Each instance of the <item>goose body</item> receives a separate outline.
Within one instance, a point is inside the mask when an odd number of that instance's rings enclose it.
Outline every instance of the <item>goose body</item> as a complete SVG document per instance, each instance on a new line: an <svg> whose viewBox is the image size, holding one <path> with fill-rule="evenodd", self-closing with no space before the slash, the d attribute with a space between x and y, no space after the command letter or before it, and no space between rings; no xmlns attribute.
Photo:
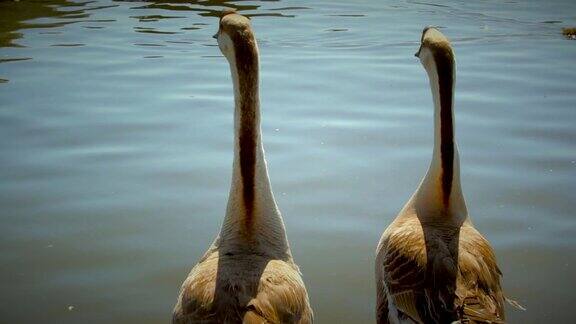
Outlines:
<svg viewBox="0 0 576 324"><path fill-rule="evenodd" d="M233 174L226 215L219 235L183 283L173 314L173 323L312 323L313 317L306 289L297 266L293 260L286 235L282 218L271 190L260 132L260 113L258 87L259 68L257 43L248 19L233 12L223 12L216 36L220 49L229 62L233 81L235 103L234 124L235 128Z"/></svg>
<svg viewBox="0 0 576 324"><path fill-rule="evenodd" d="M453 94L455 79L455 63L453 51L447 38L435 28L427 28L423 31L420 48L417 54L428 75L434 101L434 148L432 161L426 175L415 192L394 220L383 233L376 251L377 323L504 323L504 298L500 283L501 273L497 265L495 255L489 243L473 226L469 218L460 184L459 161L457 146L454 139Z"/></svg>

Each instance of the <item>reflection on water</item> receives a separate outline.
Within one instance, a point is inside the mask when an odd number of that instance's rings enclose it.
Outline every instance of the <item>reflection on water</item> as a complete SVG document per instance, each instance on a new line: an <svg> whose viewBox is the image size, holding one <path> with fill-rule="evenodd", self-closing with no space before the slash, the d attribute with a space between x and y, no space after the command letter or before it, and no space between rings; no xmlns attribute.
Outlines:
<svg viewBox="0 0 576 324"><path fill-rule="evenodd" d="M262 16L281 17L294 17L294 15L289 15L276 12L250 13L246 14L245 11L255 11L261 8L261 5L249 5L243 4L238 1L225 1L220 0L216 1L141 1L147 3L146 5L132 7L132 9L157 9L175 11L191 11L198 12L199 16L210 17L219 17L219 15L224 8L230 8L244 13L250 17ZM309 9L306 7L283 7L279 8L267 9L273 11L284 11L304 9ZM163 17L160 19L169 18L177 18L175 17ZM123 0L115 0L119 2Z"/></svg>
<svg viewBox="0 0 576 324"><path fill-rule="evenodd" d="M116 5L98 6L93 5L88 7L89 4L94 4L93 1L83 2L78 2L63 0L44 0L40 1L0 1L0 47L16 47L23 46L15 41L22 37L21 30L30 29L43 29L61 27L71 23L84 22L91 22L87 19L90 15L90 11L114 7ZM102 22L111 22L114 20L103 20ZM50 17L50 21L46 20Z"/></svg>
<svg viewBox="0 0 576 324"><path fill-rule="evenodd" d="M6 292L0 299L0 312L6 322L111 323L167 322L182 279L215 237L224 213L231 169L232 98L228 67L211 37L217 28L217 12L232 7L252 17L261 50L263 129L272 182L285 220L293 252L302 270L319 323L345 322L362 323L374 321L373 253L380 234L413 191L428 164L431 147L431 99L425 74L414 57L423 25L439 25L453 41L459 63L456 100L457 132L462 161L462 182L475 225L490 239L498 255L507 293L528 307L528 312L508 312L511 323L570 322L574 288L571 278L576 266L576 224L573 216L576 168L576 116L572 67L576 46L562 36L562 28L576 25L576 3L570 0L509 2L349 1L52 1L0 1L0 20L0 284Z"/></svg>
<svg viewBox="0 0 576 324"><path fill-rule="evenodd" d="M27 23L26 21L38 18L55 17L65 18L70 13L58 10L59 8L73 5L72 1L56 0L54 1L4 1L0 2L0 47L12 47L21 46L14 41L22 37L22 33L17 31L22 29L33 28L48 28L62 26L65 24L53 22L49 23ZM78 13L72 13L73 16Z"/></svg>

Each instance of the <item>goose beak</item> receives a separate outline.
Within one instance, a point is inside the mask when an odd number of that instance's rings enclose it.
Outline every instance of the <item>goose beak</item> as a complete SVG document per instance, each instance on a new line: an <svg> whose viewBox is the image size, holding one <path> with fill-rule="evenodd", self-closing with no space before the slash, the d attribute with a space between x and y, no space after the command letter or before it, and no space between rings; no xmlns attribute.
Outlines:
<svg viewBox="0 0 576 324"><path fill-rule="evenodd" d="M421 47L420 47L416 53L415 52L414 56L419 58Z"/></svg>
<svg viewBox="0 0 576 324"><path fill-rule="evenodd" d="M218 39L218 33L216 33L212 36L214 39Z"/></svg>

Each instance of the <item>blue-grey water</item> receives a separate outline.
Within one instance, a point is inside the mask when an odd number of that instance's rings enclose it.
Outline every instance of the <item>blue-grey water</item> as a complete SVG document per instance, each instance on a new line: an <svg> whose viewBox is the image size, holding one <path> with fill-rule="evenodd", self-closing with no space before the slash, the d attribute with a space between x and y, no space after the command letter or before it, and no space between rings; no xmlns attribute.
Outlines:
<svg viewBox="0 0 576 324"><path fill-rule="evenodd" d="M571 0L471 1L187 1L0 1L0 323L168 323L181 282L215 237L224 215L231 173L233 100L228 66L211 36L217 29L216 12L231 6L252 17L260 47L263 133L272 184L283 215L294 255L302 271L318 323L368 323L374 321L374 250L380 235L412 193L427 169L432 149L432 101L425 72L413 54L418 48L421 30L426 25L438 25L453 42L458 63L455 109L463 186L472 220L496 250L507 294L528 308L524 313L508 309L510 323L567 323L573 321L573 304L576 299L576 71L576 42L562 36L562 27L576 26L576 2Z"/></svg>

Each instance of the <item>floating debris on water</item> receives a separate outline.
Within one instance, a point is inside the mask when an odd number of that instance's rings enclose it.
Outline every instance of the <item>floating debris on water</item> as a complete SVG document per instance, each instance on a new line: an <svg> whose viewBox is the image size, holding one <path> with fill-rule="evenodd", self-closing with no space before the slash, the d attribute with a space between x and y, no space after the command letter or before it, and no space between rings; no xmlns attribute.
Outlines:
<svg viewBox="0 0 576 324"><path fill-rule="evenodd" d="M573 28L563 28L562 31L563 35L567 38L572 40L576 40L576 27L571 27Z"/></svg>
<svg viewBox="0 0 576 324"><path fill-rule="evenodd" d="M27 57L24 57L20 58L0 58L0 63L14 62L19 61L31 60L33 58Z"/></svg>
<svg viewBox="0 0 576 324"><path fill-rule="evenodd" d="M87 44L75 43L61 43L57 44L53 44L49 46L56 47L77 47L84 46Z"/></svg>

